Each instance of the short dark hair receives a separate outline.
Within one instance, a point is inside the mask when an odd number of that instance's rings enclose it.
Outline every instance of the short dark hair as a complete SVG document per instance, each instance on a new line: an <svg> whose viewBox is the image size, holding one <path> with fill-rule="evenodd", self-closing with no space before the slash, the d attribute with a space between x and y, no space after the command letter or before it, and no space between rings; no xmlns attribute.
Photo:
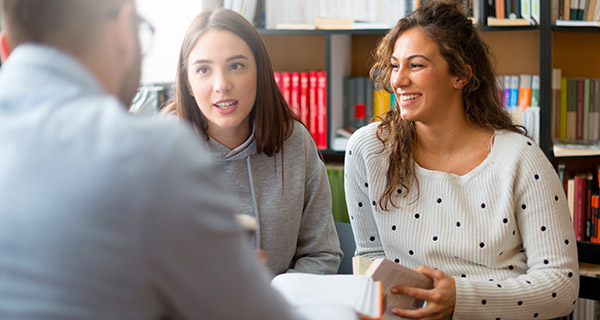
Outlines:
<svg viewBox="0 0 600 320"><path fill-rule="evenodd" d="M95 41L94 35L97 34L99 22L108 17L108 13L126 2L134 0L2 0L2 18L3 28L9 37L12 48L24 43L39 43L73 51L80 51L86 48Z"/></svg>

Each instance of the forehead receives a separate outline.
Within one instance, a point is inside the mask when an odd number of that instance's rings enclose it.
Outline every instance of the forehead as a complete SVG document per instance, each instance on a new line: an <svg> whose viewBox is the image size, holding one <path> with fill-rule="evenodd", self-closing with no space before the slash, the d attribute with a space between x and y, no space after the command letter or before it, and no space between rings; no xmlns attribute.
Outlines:
<svg viewBox="0 0 600 320"><path fill-rule="evenodd" d="M429 37L423 29L419 27L415 27L405 31L398 36L394 44L393 53L393 57L400 59L407 58L414 55L423 55L427 57L432 57L439 54L439 45Z"/></svg>
<svg viewBox="0 0 600 320"><path fill-rule="evenodd" d="M249 57L253 57L251 50L247 43L240 37L234 33L226 30L218 30L212 29L207 31L199 37L190 54L194 59L205 58L215 59L216 58L227 58L232 55L242 54Z"/></svg>

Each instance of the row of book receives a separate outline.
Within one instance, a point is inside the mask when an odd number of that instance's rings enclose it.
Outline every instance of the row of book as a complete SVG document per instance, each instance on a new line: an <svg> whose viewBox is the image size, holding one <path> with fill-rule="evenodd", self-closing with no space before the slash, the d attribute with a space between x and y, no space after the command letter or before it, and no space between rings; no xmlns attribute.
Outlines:
<svg viewBox="0 0 600 320"><path fill-rule="evenodd" d="M413 11L426 0L309 0L258 0L257 10L256 17L263 17L264 21L256 21L256 26L261 28L274 29L384 29L392 27L401 18ZM474 6L478 7L479 0L458 0L474 15Z"/></svg>
<svg viewBox="0 0 600 320"><path fill-rule="evenodd" d="M539 106L540 94L540 79L539 75L522 74L520 75L498 75L496 79L498 88L498 95L502 103L502 105L508 109L515 107L517 107L523 110L531 106Z"/></svg>
<svg viewBox="0 0 600 320"><path fill-rule="evenodd" d="M600 21L600 5L599 1L595 0L554 0L553 2L558 20L585 21Z"/></svg>
<svg viewBox="0 0 600 320"><path fill-rule="evenodd" d="M316 143L318 149L327 149L327 73L323 71L289 72L280 72L278 71L274 73L274 78L286 101L294 113L298 116L308 129Z"/></svg>
<svg viewBox="0 0 600 320"><path fill-rule="evenodd" d="M343 79L343 101L344 119L343 124L345 128L357 129L365 125L373 119L382 115L388 111L393 109L396 102L396 96L384 90L376 88L374 84L369 77L347 77Z"/></svg>
<svg viewBox="0 0 600 320"><path fill-rule="evenodd" d="M598 219L600 216L600 190L598 177L600 173L600 164L595 172L577 173L570 177L566 176L564 163L557 166L559 178L564 185L575 231L576 241L586 241L596 243L600 243L600 223Z"/></svg>
<svg viewBox="0 0 600 320"><path fill-rule="evenodd" d="M578 140L582 145L586 145L586 142L594 142L600 140L600 79L578 78L567 78L561 77L561 69L553 69L552 84L553 93L552 120L552 137L558 139L565 141L570 141L576 144Z"/></svg>
<svg viewBox="0 0 600 320"><path fill-rule="evenodd" d="M484 9L487 19L487 26L497 26L508 25L512 26L517 25L538 25L540 21L540 0L486 0Z"/></svg>

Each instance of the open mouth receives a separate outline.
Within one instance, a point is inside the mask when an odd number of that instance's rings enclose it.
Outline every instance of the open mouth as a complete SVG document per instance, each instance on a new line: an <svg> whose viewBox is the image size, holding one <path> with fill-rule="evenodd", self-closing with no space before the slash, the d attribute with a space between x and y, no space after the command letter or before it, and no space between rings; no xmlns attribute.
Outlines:
<svg viewBox="0 0 600 320"><path fill-rule="evenodd" d="M408 101L416 99L422 96L422 94L404 94L400 95L400 100L403 101Z"/></svg>
<svg viewBox="0 0 600 320"><path fill-rule="evenodd" d="M226 102L219 102L214 104L214 106L222 110L227 110L233 108L237 103L237 101L228 101Z"/></svg>

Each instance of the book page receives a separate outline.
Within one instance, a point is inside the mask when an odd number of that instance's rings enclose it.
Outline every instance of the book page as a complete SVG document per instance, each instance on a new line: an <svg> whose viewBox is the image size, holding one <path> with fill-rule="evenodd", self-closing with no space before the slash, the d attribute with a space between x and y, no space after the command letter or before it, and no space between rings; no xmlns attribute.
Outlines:
<svg viewBox="0 0 600 320"><path fill-rule="evenodd" d="M387 259L376 259L365 273L365 276L371 276L374 280L382 282L382 291L386 307L384 311L382 319L397 319L399 317L390 312L390 308L395 307L406 309L416 309L423 306L424 301L412 298L406 295L391 294L391 288L398 285L429 289L433 288L433 281L426 276L412 269L406 267Z"/></svg>
<svg viewBox="0 0 600 320"><path fill-rule="evenodd" d="M358 314L372 318L379 317L380 313L379 307L380 303L380 284L371 278L357 275L324 275L297 273L286 273L276 276L271 282L271 286L280 292L291 305L297 308L303 309L306 313L310 312L309 309L315 308L314 312L321 310L330 310L339 309L342 313L342 306L349 308ZM316 317L311 319L346 319L344 318Z"/></svg>
<svg viewBox="0 0 600 320"><path fill-rule="evenodd" d="M364 275L366 270L371 264L374 260L369 259L361 256L355 256L353 257L352 258L352 266L353 274L356 275Z"/></svg>

